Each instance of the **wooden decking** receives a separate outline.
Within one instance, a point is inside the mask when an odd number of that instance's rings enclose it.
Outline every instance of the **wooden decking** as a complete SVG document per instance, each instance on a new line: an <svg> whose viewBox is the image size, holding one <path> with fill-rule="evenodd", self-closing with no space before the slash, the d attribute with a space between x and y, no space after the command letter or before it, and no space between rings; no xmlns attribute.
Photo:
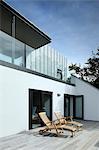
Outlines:
<svg viewBox="0 0 99 150"><path fill-rule="evenodd" d="M85 121L83 122L84 126L83 131L81 131L77 132L75 136L72 138L70 137L71 133L67 131L65 131L63 135L62 133L60 137L54 137L56 136L52 134L40 135L39 136L38 130L40 129L34 129L30 131L25 131L15 135L3 138L0 139L0 150L99 150L99 122L87 122Z"/></svg>

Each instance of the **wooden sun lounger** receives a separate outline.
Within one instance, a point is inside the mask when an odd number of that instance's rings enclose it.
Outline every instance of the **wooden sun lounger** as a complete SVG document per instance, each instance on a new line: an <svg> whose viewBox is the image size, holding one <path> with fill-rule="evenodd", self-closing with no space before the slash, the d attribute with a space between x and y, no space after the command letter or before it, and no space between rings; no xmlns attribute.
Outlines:
<svg viewBox="0 0 99 150"><path fill-rule="evenodd" d="M60 122L62 124L67 124L65 125L69 124L74 125L77 127L77 130L80 130L82 127L84 125L76 121L73 121L73 120L72 116L64 117L62 116L61 112L55 112L56 119L57 118Z"/></svg>
<svg viewBox="0 0 99 150"><path fill-rule="evenodd" d="M39 131L40 133L43 132L41 133L48 131L55 130L55 131L58 137L60 133L58 130L61 130L63 133L63 129L70 131L71 131L72 135L72 138L76 130L76 128L70 126L62 125L61 126L60 122L56 123L56 121L50 121L46 114L46 112L40 112L39 115L42 120L46 126L45 127L41 132L41 130Z"/></svg>

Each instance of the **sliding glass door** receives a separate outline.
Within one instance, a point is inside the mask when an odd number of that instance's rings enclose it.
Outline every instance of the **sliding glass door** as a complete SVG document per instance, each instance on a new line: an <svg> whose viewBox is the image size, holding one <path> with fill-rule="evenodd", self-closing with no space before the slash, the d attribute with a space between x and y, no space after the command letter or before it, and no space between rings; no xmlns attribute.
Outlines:
<svg viewBox="0 0 99 150"><path fill-rule="evenodd" d="M64 95L64 116L73 116L73 118L79 119L83 119L83 108L84 110L83 103L84 105L83 95Z"/></svg>
<svg viewBox="0 0 99 150"><path fill-rule="evenodd" d="M29 92L29 129L35 128L42 125L42 121L40 119L38 113L40 112L44 112L42 111L46 112L47 116L51 119L52 119L52 93L50 92L45 91L37 90L30 89Z"/></svg>

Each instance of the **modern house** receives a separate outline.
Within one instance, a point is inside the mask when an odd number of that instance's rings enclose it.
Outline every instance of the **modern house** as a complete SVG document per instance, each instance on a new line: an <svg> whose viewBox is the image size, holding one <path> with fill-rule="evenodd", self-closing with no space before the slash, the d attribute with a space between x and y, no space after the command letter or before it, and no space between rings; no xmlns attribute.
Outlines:
<svg viewBox="0 0 99 150"><path fill-rule="evenodd" d="M52 41L49 37L24 17L6 3L4 1L0 1L0 137L11 135L22 131L31 129L37 127L41 125L41 121L38 116L38 112L45 110L50 119L55 119L54 112L57 111L61 111L64 116L72 115L74 118L88 120L99 121L99 90L87 83L81 80L74 76L71 77L71 84L66 82L67 76L67 62L66 58L58 53L58 52L46 45Z"/></svg>

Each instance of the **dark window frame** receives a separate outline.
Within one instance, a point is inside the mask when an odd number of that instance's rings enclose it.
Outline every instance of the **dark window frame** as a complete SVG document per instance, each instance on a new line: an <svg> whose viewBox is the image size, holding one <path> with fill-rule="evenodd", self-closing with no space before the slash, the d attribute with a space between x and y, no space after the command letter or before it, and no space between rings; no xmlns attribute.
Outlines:
<svg viewBox="0 0 99 150"><path fill-rule="evenodd" d="M69 106L70 104L70 97L73 97L73 117L76 119L80 119L84 120L84 95L76 95L64 94L64 115L65 117L65 114L66 102L65 103L66 99L65 98L68 98L69 100ZM76 117L76 97L82 97L82 117L80 118ZM68 111L69 109L68 116L70 116L70 105L69 107Z"/></svg>
<svg viewBox="0 0 99 150"><path fill-rule="evenodd" d="M41 104L42 106L42 94L47 94L51 95L51 97L50 101L51 99L50 104L50 116L51 118L50 119L52 120L52 114L53 102L52 104L53 98L53 92L40 90L36 89L31 89L27 90L29 91L29 99L28 97L29 101L29 108L28 106L29 110L28 113L29 111L29 116L28 114L29 118L29 130L32 129L32 108L33 102L31 98L30 99L31 95L31 90L33 92L38 91L36 92L40 92Z"/></svg>

